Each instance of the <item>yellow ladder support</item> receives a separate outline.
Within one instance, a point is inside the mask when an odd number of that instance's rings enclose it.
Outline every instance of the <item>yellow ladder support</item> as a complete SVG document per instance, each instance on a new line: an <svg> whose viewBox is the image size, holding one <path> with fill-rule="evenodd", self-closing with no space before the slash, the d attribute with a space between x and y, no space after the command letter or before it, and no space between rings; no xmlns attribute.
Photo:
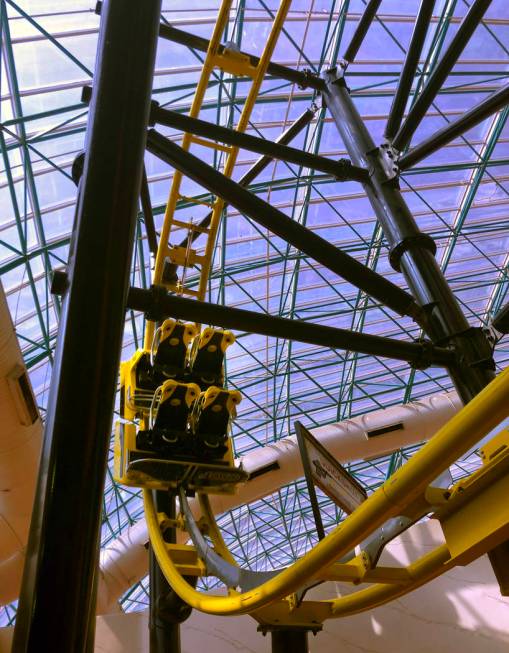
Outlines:
<svg viewBox="0 0 509 653"><path fill-rule="evenodd" d="M195 136L192 137L192 142L196 144L211 148L220 151L224 152L229 154L232 150L232 147L223 145Z"/></svg>
<svg viewBox="0 0 509 653"><path fill-rule="evenodd" d="M282 0L260 59L256 66L252 65L250 58L231 49L224 48L219 52L220 40L228 21L232 0L223 0L206 55L201 76L196 89L189 116L198 117L213 69L217 67L233 74L250 76L253 81L236 128L237 131L244 132L249 124L249 120L292 0ZM184 199L209 206L206 202L198 202L179 194L183 176L179 171L175 171L166 208L153 277L154 284L161 284L165 260L181 259L181 252L173 251L171 236L175 229L182 229L188 223L174 218L178 199ZM212 261L215 243L222 213L225 203L218 197L211 206L212 214L210 226L204 232L207 238L204 255L199 257L194 250L187 251L186 262L200 267L200 279L197 291L186 287L181 282L169 287L178 292L204 300ZM223 151L227 155L223 172L224 176L231 177L237 160L238 148L225 146L185 133L182 142L182 148L187 151L193 143ZM150 348L154 332L154 322L147 321L145 332L145 347Z"/></svg>
<svg viewBox="0 0 509 653"><path fill-rule="evenodd" d="M271 59L280 33L283 27L286 16L292 0L282 0L260 60L256 68L256 73L236 128L240 132L244 132L248 126L249 120ZM199 299L205 299L207 285L216 237L225 203L222 199L218 198L213 210L205 252L205 263L202 268L199 287ZM231 151L228 155L225 164L223 174L227 177L231 178L236 163L239 149L233 146Z"/></svg>

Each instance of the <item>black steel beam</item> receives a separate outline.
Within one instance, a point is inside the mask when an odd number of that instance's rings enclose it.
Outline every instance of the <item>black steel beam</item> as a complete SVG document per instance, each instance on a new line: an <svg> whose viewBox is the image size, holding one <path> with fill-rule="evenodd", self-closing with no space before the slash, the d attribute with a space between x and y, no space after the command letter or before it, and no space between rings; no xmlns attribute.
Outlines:
<svg viewBox="0 0 509 653"><path fill-rule="evenodd" d="M445 81L467 44L471 36L489 7L492 0L474 0L439 62L432 72L425 86L409 112L406 118L393 140L393 147L401 152L410 144L412 137Z"/></svg>
<svg viewBox="0 0 509 653"><path fill-rule="evenodd" d="M286 130L276 139L275 143L285 145L292 141L313 119L315 112L311 109L306 109L294 122L290 127ZM238 181L239 186L245 187L252 183L273 160L271 156L263 156L258 159ZM202 233L198 230L194 230L181 241L180 246L185 249L199 238ZM170 278L176 277L179 266L173 263L168 262L165 268L165 274ZM206 229L210 224L214 211L210 211L198 224L199 229Z"/></svg>
<svg viewBox="0 0 509 653"><path fill-rule="evenodd" d="M430 22L435 4L435 0L421 0L421 3L401 74L399 80L397 90L390 110L387 124L385 130L385 136L388 140L392 140L400 127L411 89Z"/></svg>
<svg viewBox="0 0 509 653"><path fill-rule="evenodd" d="M275 141L276 144L287 145L312 121L315 115L315 111L311 109L306 109ZM257 160L253 165L238 181L239 185L245 187L252 183L273 160L271 156L264 155Z"/></svg>
<svg viewBox="0 0 509 653"><path fill-rule="evenodd" d="M424 323L426 332L434 343L451 345L457 351L457 362L448 369L462 400L467 402L481 390L494 376L494 364L489 343L480 329L472 329L463 314L434 257L435 247L432 238L420 231L397 185L397 180L389 177L383 156L372 140L342 78L337 76L336 71L330 71L327 76L328 82L324 98L352 161L357 165L372 168L371 181L364 186L368 198L379 220L390 247L390 258L392 266L403 273L415 299L427 314Z"/></svg>
<svg viewBox="0 0 509 653"><path fill-rule="evenodd" d="M128 307L147 314L148 319L159 322L169 316L178 319L210 324L246 332L296 341L323 347L354 351L364 354L392 358L409 362L415 367L422 368L431 365L443 366L451 363L454 359L454 354L450 350L440 347L433 347L428 343L402 341L385 337L366 334L298 320L289 319L237 308L228 307L186 298L169 293L162 287L153 287L149 290L134 287L129 290Z"/></svg>
<svg viewBox="0 0 509 653"><path fill-rule="evenodd" d="M271 62L268 66L267 71L268 75L283 79L296 84L301 88L312 88L316 90L321 91L324 85L322 79L307 71L298 71L282 65ZM203 52L207 52L210 43L207 39L200 37L161 22L159 35L164 39L184 45L192 49ZM252 66L258 66L260 58L241 51L240 54L248 57ZM217 53L221 54L227 49L224 45L220 45Z"/></svg>
<svg viewBox="0 0 509 653"><path fill-rule="evenodd" d="M307 71L298 71L282 65L270 62L266 74L297 84L301 88L312 88L319 91L323 90L323 80L319 77ZM202 52L207 52L209 45L209 40L177 28L165 23L160 24L159 34L161 38L184 45L194 50ZM259 57L240 51L240 54L248 57L252 66L256 67L261 59ZM217 50L217 54L222 54L227 49L225 45L220 45ZM97 2L95 11L100 15L102 2Z"/></svg>
<svg viewBox="0 0 509 653"><path fill-rule="evenodd" d="M381 0L369 0L366 6L359 22L344 55L344 60L350 63L354 61L357 54L376 14L381 3Z"/></svg>
<svg viewBox="0 0 509 653"><path fill-rule="evenodd" d="M155 256L157 252L157 237L145 168L143 172L140 194L142 209L144 214L146 234L150 252ZM315 112L311 109L307 109L275 140L274 145L286 145L294 139L313 119ZM262 155L237 182L241 186L245 187L254 181L261 173L275 158L269 155ZM200 230L195 230L185 237L179 247L187 248L189 241L193 243L201 234ZM92 86L87 84L82 90L82 101L88 104L91 98ZM213 212L211 211L197 224L199 228L204 229L209 226ZM73 174L76 167L76 177L75 181L77 185L82 171L78 156L73 165ZM169 264L168 274L176 274L178 266L174 264ZM97 3L99 10L99 15L102 3ZM84 154L79 156L83 158Z"/></svg>
<svg viewBox="0 0 509 653"><path fill-rule="evenodd" d="M157 238L151 202L147 176L145 166L143 166L140 194L141 204L144 217L145 228L149 250L156 257L158 247Z"/></svg>
<svg viewBox="0 0 509 653"><path fill-rule="evenodd" d="M491 115L509 104L509 83L498 91L494 93L465 113L460 118L446 126L422 142L400 158L399 165L401 170L406 170L438 150L442 147L481 122Z"/></svg>
<svg viewBox="0 0 509 653"><path fill-rule="evenodd" d="M352 165L348 159L333 160L248 134L217 125L170 110L161 108L154 103L151 114L154 123L174 128L195 135L218 141L277 159L322 172L335 178L339 181L366 181L369 177L369 171Z"/></svg>
<svg viewBox="0 0 509 653"><path fill-rule="evenodd" d="M44 651L83 653L90 646L89 627L95 611L94 579L97 573L97 550L101 524L102 502L123 332L148 119L160 13L161 0L107 0L103 6L95 73L95 84L87 126L86 153L76 213L76 226L69 257L68 288L62 307L39 473L12 649L16 653Z"/></svg>
<svg viewBox="0 0 509 653"><path fill-rule="evenodd" d="M402 315L419 316L419 309L409 294L400 288L302 225L239 185L165 137L155 130L149 130L146 149L227 202L252 219L283 239L355 286Z"/></svg>

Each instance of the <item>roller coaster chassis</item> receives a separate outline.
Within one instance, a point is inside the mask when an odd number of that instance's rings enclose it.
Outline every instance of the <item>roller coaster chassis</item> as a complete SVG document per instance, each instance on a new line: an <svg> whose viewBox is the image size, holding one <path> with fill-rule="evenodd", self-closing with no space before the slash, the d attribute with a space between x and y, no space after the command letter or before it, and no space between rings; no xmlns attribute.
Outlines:
<svg viewBox="0 0 509 653"><path fill-rule="evenodd" d="M481 470L451 488L433 482L435 478L507 415L507 372L495 379L493 353L496 331L470 327L436 262L434 239L420 231L400 192L398 174L504 106L508 100L507 86L423 143L406 151L413 135L489 5L488 0L474 0L457 31L405 118L403 117L434 3L422 1L382 143L375 145L356 108L347 85L348 66L354 59L381 2L370 0L341 62L321 77L272 63L270 59L290 3L283 0L261 58L221 46L220 38L229 15L230 2L223 1L210 42L159 22L161 0L132 1L108 0L102 4L99 48L93 88L83 92L90 108L85 157L79 181L75 226L67 271L55 274L54 291L64 296L43 451L15 633L13 651L49 650L66 652L93 651L96 576L103 488L126 308L145 312L147 320L146 352L151 346L155 326L168 319L203 323L404 360L414 367L445 366L466 406L439 434L310 552L287 569L260 575L239 569L221 538L208 503L206 486L188 487L180 477L174 482L144 484L146 514L151 540L151 651L179 650L178 623L188 616L191 606L215 614L252 614L264 632L271 631L273 650L307 651L307 632L318 632L324 619L350 614L379 605L421 585L456 564L465 564L487 551L503 595L509 591L508 514L504 506L509 439L505 430L484 448ZM203 290L187 290L178 279L179 270L198 264L206 281L220 216L227 203L401 316L410 316L426 335L417 342L406 342L285 319L206 303ZM391 266L402 273L411 292L406 292L245 189L274 157L361 184L389 243ZM217 197L210 215L178 245L169 246L176 194L170 198L157 252L153 286L149 289L128 287L140 191L150 248L157 246L143 162L145 148ZM314 117L311 110L300 118L296 127L274 144L243 133L264 75L282 78L313 90L323 100L347 150L349 160L334 161L289 147L290 139ZM206 52L204 70L189 117L169 111L150 101L157 36ZM373 546L373 534L384 528L393 537L428 513L440 520L447 543L402 570L376 566L381 549ZM252 91L236 131L201 121L197 116L212 67L252 79ZM305 588L325 580L375 583L372 587L332 601L304 601ZM188 152L191 142L206 138L210 146L227 148L230 157L222 174ZM161 396L187 401L189 408L205 390L188 378L165 382ZM238 184L230 178L239 146L263 155L253 170ZM228 597L205 596L193 588L197 577L214 572L231 588ZM197 489L210 546L187 507L186 490ZM182 147L168 140L153 127L158 124L172 126L186 133ZM191 548L174 544L176 527L186 528L194 544ZM191 245L203 232L208 234L206 253L201 259ZM181 428L197 435L201 412ZM227 432L223 467L234 468ZM180 493L181 516L173 514L175 494ZM363 552L356 556L352 550L360 543ZM231 490L227 482L213 491ZM490 514L489 525L478 515ZM230 485L244 480L241 473ZM193 375L192 364L183 373Z"/></svg>

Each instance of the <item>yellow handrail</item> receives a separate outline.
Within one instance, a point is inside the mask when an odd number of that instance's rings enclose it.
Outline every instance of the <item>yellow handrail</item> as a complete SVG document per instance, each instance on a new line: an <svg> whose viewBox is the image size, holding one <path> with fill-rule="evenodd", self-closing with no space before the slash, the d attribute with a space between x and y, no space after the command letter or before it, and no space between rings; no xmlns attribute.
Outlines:
<svg viewBox="0 0 509 653"><path fill-rule="evenodd" d="M248 613L261 608L296 591L309 580L315 578L336 560L347 553L388 519L397 515L422 494L440 472L448 467L497 425L509 412L509 367L493 381L453 418L399 470L314 548L290 567L251 591L226 597L206 595L196 590L185 581L169 557L159 528L153 500L149 492L144 491L145 510L150 538L160 566L168 581L183 600L196 609L216 615L235 615ZM402 587L379 585L359 593L361 597L341 597L332 602L332 612L338 616L348 610L357 602L358 610L367 608L411 590L429 576L437 575L446 569L446 549L440 548L410 566L413 576L411 583Z"/></svg>

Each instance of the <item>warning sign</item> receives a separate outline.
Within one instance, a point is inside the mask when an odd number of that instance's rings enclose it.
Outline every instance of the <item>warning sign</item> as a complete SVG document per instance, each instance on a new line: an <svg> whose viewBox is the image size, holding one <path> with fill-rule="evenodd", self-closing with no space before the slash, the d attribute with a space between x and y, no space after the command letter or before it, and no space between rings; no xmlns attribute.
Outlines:
<svg viewBox="0 0 509 653"><path fill-rule="evenodd" d="M365 490L358 482L312 435L303 425L296 421L296 430L303 459L304 471L310 473L314 483L328 496L347 513L353 512L367 497Z"/></svg>

